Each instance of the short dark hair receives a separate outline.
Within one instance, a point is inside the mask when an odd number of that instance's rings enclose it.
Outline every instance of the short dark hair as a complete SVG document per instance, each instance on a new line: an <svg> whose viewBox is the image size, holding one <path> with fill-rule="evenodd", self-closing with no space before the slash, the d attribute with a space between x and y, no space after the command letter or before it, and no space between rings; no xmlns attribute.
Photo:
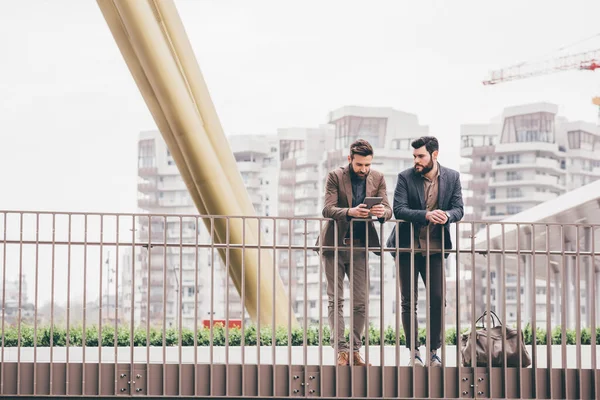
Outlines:
<svg viewBox="0 0 600 400"><path fill-rule="evenodd" d="M354 156L354 155L358 155L365 156L373 155L373 149L369 142L363 139L358 139L350 145L350 155L353 160Z"/></svg>
<svg viewBox="0 0 600 400"><path fill-rule="evenodd" d="M418 149L424 146L426 147L426 149L430 155L435 151L439 151L439 144L437 138L433 136L424 136L414 140L411 144L411 145L414 149Z"/></svg>

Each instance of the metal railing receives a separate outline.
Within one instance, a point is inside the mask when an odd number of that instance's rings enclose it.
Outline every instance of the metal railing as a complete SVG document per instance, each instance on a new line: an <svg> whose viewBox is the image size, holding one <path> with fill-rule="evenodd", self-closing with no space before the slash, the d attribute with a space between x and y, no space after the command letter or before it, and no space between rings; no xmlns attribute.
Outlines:
<svg viewBox="0 0 600 400"><path fill-rule="evenodd" d="M419 247L418 227L403 225L401 221L373 222L380 239L378 247L365 247L372 232L365 230L362 243L352 222L350 245L314 243L325 224L335 224L335 243L340 243L336 223L323 218L297 218L0 211L1 301L0 396L162 396L249 397L556 398L599 398L600 381L597 369L598 313L597 229L596 225L462 222L452 227L454 249ZM429 272L433 257L439 257L444 273L441 290L446 303L441 314L442 339L440 348L441 368L430 365L432 310L429 290L411 291L409 312L418 306L417 322L426 326L417 333L425 366L408 366L409 357L416 351L414 340L407 346L401 318L402 298L399 268L410 268L410 288L419 278L413 267L421 261ZM356 290L366 290L365 325L360 353L368 367L337 364L338 340L331 347L329 341L340 330L338 317L330 328L327 316L328 303L335 312L343 300L343 318L349 342L359 313L355 315ZM275 279L283 280L287 296L288 321L251 320L246 312L247 292L269 293L276 307ZM258 276L271 275L274 287L263 287L259 278L254 288L242 279L239 297L227 275L234 252L253 252L259 259ZM350 284L342 297L336 284L332 296L327 297L326 257L353 265L364 256L367 268L363 277L348 269ZM235 221L261 230L257 244L215 240L215 225ZM398 239L409 227L410 247L387 246L385 242L394 229ZM260 257L267 257L276 268L260 271ZM493 311L498 315L503 328L493 330ZM426 287L431 288L431 273L425 273ZM344 270L334 269L334 282ZM256 296L260 316L262 296ZM475 326L480 315L485 327Z"/></svg>

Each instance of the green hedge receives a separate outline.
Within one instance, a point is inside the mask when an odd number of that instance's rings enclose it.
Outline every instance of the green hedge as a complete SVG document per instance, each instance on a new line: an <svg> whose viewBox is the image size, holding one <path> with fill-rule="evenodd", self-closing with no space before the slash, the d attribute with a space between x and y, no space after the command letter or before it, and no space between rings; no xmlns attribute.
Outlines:
<svg viewBox="0 0 600 400"><path fill-rule="evenodd" d="M293 329L289 339L287 329L279 327L275 333L276 346L287 346L288 342L293 346L302 346L304 342L303 331L299 328ZM5 327L4 342L5 347L18 347L18 328L15 326ZM21 325L21 347L34 347L34 327ZM66 346L67 333L65 327L54 327L52 334L53 338L53 346L60 347ZM69 346L82 347L83 339L83 327L72 327L69 332ZM47 326L37 328L37 345L43 347L50 346L51 328ZM115 336L114 326L103 326L101 336L101 346L114 346ZM99 343L99 334L97 326L86 327L85 344L90 347L97 347ZM213 346L225 346L226 338L226 330L220 325L216 325L213 329ZM130 329L124 326L118 328L116 337L118 346L130 346ZM135 346L147 346L147 332L145 328L136 328L134 332L133 342ZM248 346L256 346L257 338L256 326L249 326L245 329L244 344ZM307 345L312 346L319 345L319 335L318 326L312 326L307 330L306 339ZM163 336L161 330L154 328L150 328L149 341L150 346L163 346ZM202 328L197 331L197 346L210 346L210 329ZM166 346L177 346L179 342L179 335L176 329L167 329L164 339ZM233 327L229 332L229 346L240 346L242 339L241 330ZM194 346L194 331L189 329L182 329L181 340L183 346ZM384 330L383 339L385 345L396 345L396 332L391 326ZM264 326L261 330L261 346L272 346L272 329ZM379 329L372 326L369 329L369 340L371 345L380 345L381 339ZM455 346L457 337L455 328L448 328L446 332L446 344ZM551 333L552 344L561 344L562 339L561 327L555 327ZM591 342L591 333L590 328L581 329L581 343L588 346ZM546 345L546 331L538 327L535 337L539 345ZM321 345L329 345L330 331L329 326L323 326L321 337ZM532 330L529 324L522 328L526 344L532 344ZM566 330L566 343L570 345L576 344L576 334L574 330ZM419 332L420 343L424 345L426 341L426 331L423 327ZM398 336L400 346L405 344L405 337L402 328ZM596 330L596 343L600 345L600 326ZM469 328L465 328L460 331L464 332ZM347 339L349 332L347 328L346 333Z"/></svg>

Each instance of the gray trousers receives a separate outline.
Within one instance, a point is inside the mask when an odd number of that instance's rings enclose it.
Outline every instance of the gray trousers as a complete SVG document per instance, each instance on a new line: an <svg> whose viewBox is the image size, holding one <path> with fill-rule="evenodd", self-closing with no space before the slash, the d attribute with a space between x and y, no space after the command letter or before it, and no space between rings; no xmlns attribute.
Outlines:
<svg viewBox="0 0 600 400"><path fill-rule="evenodd" d="M350 265L350 252L348 247L348 251L338 251L337 269L338 273L337 282L335 282L335 270L336 266L333 252L329 252L323 255L327 281L328 309L328 318L331 331L331 345L335 348L336 339L338 346L338 351L349 352L349 345L346 341L344 333L345 331L345 325L343 309L344 301L344 282L345 276L348 276L349 281L353 283L352 295L353 303L353 325L352 329L353 347L353 351L358 351L362 345L362 337L365 327L365 312L367 296L367 279L368 269L366 265L365 249L354 249L353 266ZM337 295L338 301L336 310L335 303L335 288L337 284ZM335 332L335 322L337 318L338 330L339 331Z"/></svg>

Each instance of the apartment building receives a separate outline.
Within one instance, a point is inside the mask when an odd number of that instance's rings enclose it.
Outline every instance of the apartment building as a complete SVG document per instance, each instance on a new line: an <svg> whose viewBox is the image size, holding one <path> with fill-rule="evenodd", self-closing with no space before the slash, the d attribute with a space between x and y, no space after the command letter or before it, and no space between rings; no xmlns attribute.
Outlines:
<svg viewBox="0 0 600 400"><path fill-rule="evenodd" d="M233 283L229 284L229 310L225 307L227 295L226 291L228 276L217 252L206 247L178 247L180 243L192 244L196 243L207 244L211 242L208 219L196 219L198 213L171 155L159 131L146 131L140 133L138 145L138 205L141 210L150 214L176 214L163 217L139 217L137 223L138 239L140 243L155 243L139 250L135 257L135 320L136 324L157 323L166 318L168 326L178 326L180 316L183 327L193 327L196 322L195 303L198 298L198 320L210 319L211 307L214 318L223 319L227 311L231 319L242 318L241 304ZM258 215L267 215L276 208L277 200L276 182L278 171L278 147L273 135L241 135L229 137L231 148L252 203ZM124 271L123 282L131 281L131 271ZM125 298L131 298L131 293L123 293ZM261 228L268 230L267 225Z"/></svg>
<svg viewBox="0 0 600 400"><path fill-rule="evenodd" d="M507 217L527 210L534 206L555 198L569 190L588 184L600 178L600 163L592 151L600 149L600 131L595 124L580 121L570 122L566 118L558 116L558 106L550 103L535 103L506 108L500 117L487 124L471 124L461 126L461 156L465 161L461 166L461 173L464 180L466 213L465 220L480 221L500 221ZM509 274L506 283L507 323L515 323L517 316L517 290L524 294L525 281ZM545 303L546 283L538 280L536 291L538 318L545 317ZM497 303L500 297L496 296L497 284L495 273L490 273L492 283L491 294L494 307L500 307ZM463 238L470 237L469 227L465 226ZM482 293L486 293L486 279L483 278ZM476 224L475 233L484 225ZM524 304L525 298L523 294L520 301ZM552 283L551 291L555 291Z"/></svg>

